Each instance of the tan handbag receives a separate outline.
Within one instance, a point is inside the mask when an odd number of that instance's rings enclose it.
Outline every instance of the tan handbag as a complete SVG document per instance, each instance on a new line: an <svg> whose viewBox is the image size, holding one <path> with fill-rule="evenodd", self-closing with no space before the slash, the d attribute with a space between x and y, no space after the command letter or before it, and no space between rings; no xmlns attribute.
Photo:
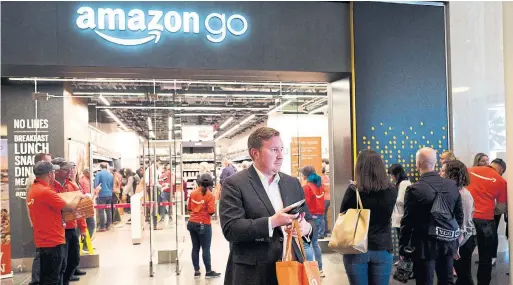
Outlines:
<svg viewBox="0 0 513 285"><path fill-rule="evenodd" d="M344 213L340 213L337 219L330 239L329 246L332 250L342 254L357 254L366 253L368 250L368 233L370 221L370 209L363 209L362 203L358 189L354 189L357 197L357 205L356 209L349 209Z"/></svg>

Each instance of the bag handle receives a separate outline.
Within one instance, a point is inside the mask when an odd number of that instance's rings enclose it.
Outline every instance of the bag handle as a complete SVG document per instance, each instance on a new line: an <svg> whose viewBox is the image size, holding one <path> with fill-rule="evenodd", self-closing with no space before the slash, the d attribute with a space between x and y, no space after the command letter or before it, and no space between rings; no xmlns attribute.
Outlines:
<svg viewBox="0 0 513 285"><path fill-rule="evenodd" d="M302 255L304 261L306 261L305 251L302 239L302 237L300 229L298 220L294 220L292 223L293 229L295 229L297 234L298 240L298 242L300 246L301 255ZM292 246L292 237L293 239L292 233L288 233L290 234L287 234L287 239L285 256L284 261L292 261L292 252L291 254Z"/></svg>
<svg viewBox="0 0 513 285"><path fill-rule="evenodd" d="M356 201L357 199L357 204L356 209L363 209L363 204L362 206L361 198L359 192L357 188L354 188L354 189L356 193L357 198Z"/></svg>

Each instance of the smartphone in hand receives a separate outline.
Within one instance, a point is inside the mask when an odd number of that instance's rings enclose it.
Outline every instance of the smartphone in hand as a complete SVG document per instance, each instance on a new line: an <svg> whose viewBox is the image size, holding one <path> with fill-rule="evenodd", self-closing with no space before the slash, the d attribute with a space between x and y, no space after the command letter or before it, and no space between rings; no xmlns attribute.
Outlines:
<svg viewBox="0 0 513 285"><path fill-rule="evenodd" d="M306 200L304 199L303 199L289 206L293 206L293 208L286 214L290 214L294 215L300 213L302 211Z"/></svg>

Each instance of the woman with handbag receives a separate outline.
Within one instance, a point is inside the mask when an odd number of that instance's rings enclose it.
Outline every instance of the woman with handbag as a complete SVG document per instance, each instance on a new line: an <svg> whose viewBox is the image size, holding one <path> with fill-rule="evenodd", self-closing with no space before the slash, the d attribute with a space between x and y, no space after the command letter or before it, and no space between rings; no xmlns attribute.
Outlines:
<svg viewBox="0 0 513 285"><path fill-rule="evenodd" d="M459 248L457 253L454 257L454 268L457 274L457 278L456 285L474 285L472 274L472 254L477 244L476 237L476 229L473 221L474 207L474 201L472 195L466 188L470 183L470 177L466 166L461 161L455 160L450 161L446 161L442 166L440 174L441 177L450 179L456 181L456 185L460 190L464 216L464 220L459 239Z"/></svg>
<svg viewBox="0 0 513 285"><path fill-rule="evenodd" d="M370 220L368 230L368 238L367 251L357 254L344 254L343 259L344 264L349 281L351 285L367 284L382 285L389 284L391 274L393 257L391 252L393 251L391 231L391 218L398 194L397 188L389 182L386 170L384 163L379 154L372 150L364 150L359 155L356 163L355 172L356 184L351 184L346 191L341 206L340 213L344 213L349 209L356 209L360 201L364 209L370 209Z"/></svg>
<svg viewBox="0 0 513 285"><path fill-rule="evenodd" d="M219 277L221 274L211 270L211 262L210 249L212 237L211 217L215 212L215 199L212 193L213 179L211 175L207 173L200 175L197 181L199 187L191 193L188 202L188 209L190 213L190 217L187 226L187 228L191 236L193 246L191 255L194 268L195 271L194 276L195 279L200 277L201 275L199 263L199 255L200 247L202 250L202 256L206 271L206 278L212 278Z"/></svg>

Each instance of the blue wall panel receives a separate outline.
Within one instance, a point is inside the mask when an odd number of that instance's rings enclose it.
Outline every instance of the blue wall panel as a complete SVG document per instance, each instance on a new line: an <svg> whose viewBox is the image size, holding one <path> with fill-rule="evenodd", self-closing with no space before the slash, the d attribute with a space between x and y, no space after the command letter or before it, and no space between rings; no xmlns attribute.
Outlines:
<svg viewBox="0 0 513 285"><path fill-rule="evenodd" d="M357 151L370 148L381 153L387 167L394 163L402 163L413 181L418 177L415 168L415 154L418 149L425 146L434 148L440 153L448 148L448 120L444 7L435 6L364 2L354 2L355 62L355 90L357 145Z"/></svg>

